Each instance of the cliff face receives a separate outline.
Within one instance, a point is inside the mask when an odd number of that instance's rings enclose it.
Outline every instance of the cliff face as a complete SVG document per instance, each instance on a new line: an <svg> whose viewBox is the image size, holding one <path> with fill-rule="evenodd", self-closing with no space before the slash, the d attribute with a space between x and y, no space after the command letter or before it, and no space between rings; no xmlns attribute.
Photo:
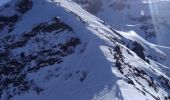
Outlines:
<svg viewBox="0 0 170 100"><path fill-rule="evenodd" d="M169 50L169 48L149 43L133 31L124 32L116 30L113 26L110 26L104 21L82 9L79 5L72 1L68 0L13 0L0 7L0 100L70 100L110 100L114 99L127 100L136 100L137 97L142 100L146 99L153 100L170 100L170 73L169 75L170 68L163 65L166 61L166 54L163 50ZM124 4L121 1L116 4L112 3L111 8L120 11L124 9L130 9L130 5ZM146 17L139 19L142 21L151 17ZM83 5L87 7L86 1L82 1ZM102 9L94 12L93 13L98 14ZM95 5L105 5L99 2Z"/></svg>

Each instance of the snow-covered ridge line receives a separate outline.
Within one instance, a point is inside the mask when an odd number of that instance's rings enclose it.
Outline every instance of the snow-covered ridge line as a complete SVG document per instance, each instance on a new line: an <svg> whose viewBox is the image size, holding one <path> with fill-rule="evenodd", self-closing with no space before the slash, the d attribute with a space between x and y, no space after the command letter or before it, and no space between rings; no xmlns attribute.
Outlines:
<svg viewBox="0 0 170 100"><path fill-rule="evenodd" d="M148 43L147 44L143 43L143 44L148 45L149 43L151 48L154 45L158 48L165 53L166 53L166 61L158 60L158 62L168 66L170 65L169 61L170 59L169 45L170 43L168 38L170 37L169 33L170 29L169 14L166 14L170 12L169 6L170 2L169 0L119 0L72 0L78 2L84 9L97 16L103 20L113 28L119 30L125 31L130 31L132 30L139 35L139 36L148 41ZM155 54L156 53L152 54L155 55ZM151 2L149 3L146 2Z"/></svg>
<svg viewBox="0 0 170 100"><path fill-rule="evenodd" d="M54 1L48 0L50 2L55 2L68 10L75 14L77 14L77 17L80 17L81 20L85 21L88 27L96 28L95 27L95 26L99 26L97 27L99 31L100 30L107 31L107 33L111 33L109 34L113 33L113 31L104 25L104 21L103 21L95 16L90 14L88 14L90 13L84 10L76 3L71 0L65 0L61 2L60 0L52 0ZM115 34L114 34L116 38L119 38L119 36Z"/></svg>
<svg viewBox="0 0 170 100"><path fill-rule="evenodd" d="M7 21L11 18L5 16L8 10L12 10L14 15L19 13L19 19L13 24L12 31L11 30L7 33L5 38L0 39L0 99L5 100L56 100L56 98L60 100L110 100L114 99L125 100L136 100L136 98L154 100L162 99L169 100L170 86L169 76L166 73L167 68L149 60L145 55L144 48L138 43L122 36L124 35L118 32L113 29L103 21L84 10L81 7L70 0L15 0L8 3L10 6L2 11ZM8 32L8 24L1 29ZM26 8L24 11L17 8Z"/></svg>

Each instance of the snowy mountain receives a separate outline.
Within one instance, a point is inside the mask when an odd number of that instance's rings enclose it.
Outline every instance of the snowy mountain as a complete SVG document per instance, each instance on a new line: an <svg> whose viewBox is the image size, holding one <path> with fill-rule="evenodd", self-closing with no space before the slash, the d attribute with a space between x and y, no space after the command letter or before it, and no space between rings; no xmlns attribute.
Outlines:
<svg viewBox="0 0 170 100"><path fill-rule="evenodd" d="M169 50L170 48L150 43L142 38L133 31L126 32L122 31L118 31L112 26L107 25L105 22L81 8L80 6L71 0L13 0L0 7L0 100L137 100L170 100L170 68L165 65L164 66L166 53L164 49Z"/></svg>
<svg viewBox="0 0 170 100"><path fill-rule="evenodd" d="M117 29L126 31L133 30L138 33L139 33L139 35L152 42L159 42L154 39L158 34L158 39L160 36L159 34L162 33L164 35L168 33L169 33L169 29L170 25L169 18L170 17L168 13L170 12L170 6L169 8L170 1L168 0L72 0L74 1L78 2L77 3L82 5L83 7L84 8L91 13L96 15L100 18L107 22L109 25L113 26ZM168 43L163 45L165 45L170 44L169 40Z"/></svg>
<svg viewBox="0 0 170 100"><path fill-rule="evenodd" d="M170 0L72 0L75 1L79 4L86 10L91 13L97 16L103 20L109 25L115 29L128 33L131 33L131 31L135 32L137 34L141 37L149 42L159 45L166 46L165 48L160 48L165 54L166 55L163 59L159 59L160 57L156 58L156 59L152 57L151 59L153 59L167 66L170 66L170 50L168 49L170 46L170 40L169 42L170 33L169 35L170 29L170 20L169 22L170 15L167 13L170 13ZM143 44L147 43L145 42L146 43L141 43ZM155 52L154 54L151 55L155 55ZM134 40L137 41L139 40Z"/></svg>

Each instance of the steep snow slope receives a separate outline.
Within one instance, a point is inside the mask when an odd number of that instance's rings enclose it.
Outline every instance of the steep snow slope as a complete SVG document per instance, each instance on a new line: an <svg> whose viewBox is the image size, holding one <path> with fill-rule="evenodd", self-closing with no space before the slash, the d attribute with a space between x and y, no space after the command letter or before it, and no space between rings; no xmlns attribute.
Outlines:
<svg viewBox="0 0 170 100"><path fill-rule="evenodd" d="M70 100L127 100L136 100L136 98L143 100L147 99L152 100L170 100L170 79L168 73L170 69L167 67L148 59L143 47L137 42L131 40L135 37L124 38L123 32L117 32L107 25L101 20L85 11L78 5L70 0L13 0L0 8L0 37L0 96L1 100ZM156 45L153 50L159 50Z"/></svg>
<svg viewBox="0 0 170 100"><path fill-rule="evenodd" d="M113 26L119 30L123 30L127 31L130 30L134 30L141 36L150 41L155 42L156 42L154 38L156 35L160 35L156 33L158 33L167 34L169 31L170 22L169 21L169 14L166 14L170 12L169 7L170 1L168 0L122 0L73 0L75 1L83 6L88 11L96 15L107 22L109 25Z"/></svg>
<svg viewBox="0 0 170 100"><path fill-rule="evenodd" d="M88 11L97 16L103 20L108 24L114 28L120 31L125 31L123 32L129 33L129 31L133 31L144 39L152 43L159 45L165 46L168 48L159 48L167 55L165 55L164 59L158 59L163 57L158 57L157 61L164 64L168 66L170 66L170 50L168 49L170 46L169 38L170 36L169 31L170 33L170 28L169 15L170 11L169 7L170 1L168 0L119 0L72 0L75 1ZM151 59L155 60L154 58L152 57ZM137 40L132 39L136 42ZM152 54L150 55L156 55L154 54L156 53ZM139 44L143 44L145 43L141 43ZM147 45L149 44L144 44Z"/></svg>

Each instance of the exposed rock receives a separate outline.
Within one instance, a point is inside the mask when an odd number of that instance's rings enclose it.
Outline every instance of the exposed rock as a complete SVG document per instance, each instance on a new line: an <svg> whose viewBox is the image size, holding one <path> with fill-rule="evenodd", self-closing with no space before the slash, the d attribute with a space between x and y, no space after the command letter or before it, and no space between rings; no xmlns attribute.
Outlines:
<svg viewBox="0 0 170 100"><path fill-rule="evenodd" d="M134 47L133 46L132 51L134 51L141 59L145 60L144 48L137 42L135 41L133 45Z"/></svg>
<svg viewBox="0 0 170 100"><path fill-rule="evenodd" d="M32 8L33 4L34 3L30 0L19 0L16 6L18 8L16 10L23 14L30 10Z"/></svg>

